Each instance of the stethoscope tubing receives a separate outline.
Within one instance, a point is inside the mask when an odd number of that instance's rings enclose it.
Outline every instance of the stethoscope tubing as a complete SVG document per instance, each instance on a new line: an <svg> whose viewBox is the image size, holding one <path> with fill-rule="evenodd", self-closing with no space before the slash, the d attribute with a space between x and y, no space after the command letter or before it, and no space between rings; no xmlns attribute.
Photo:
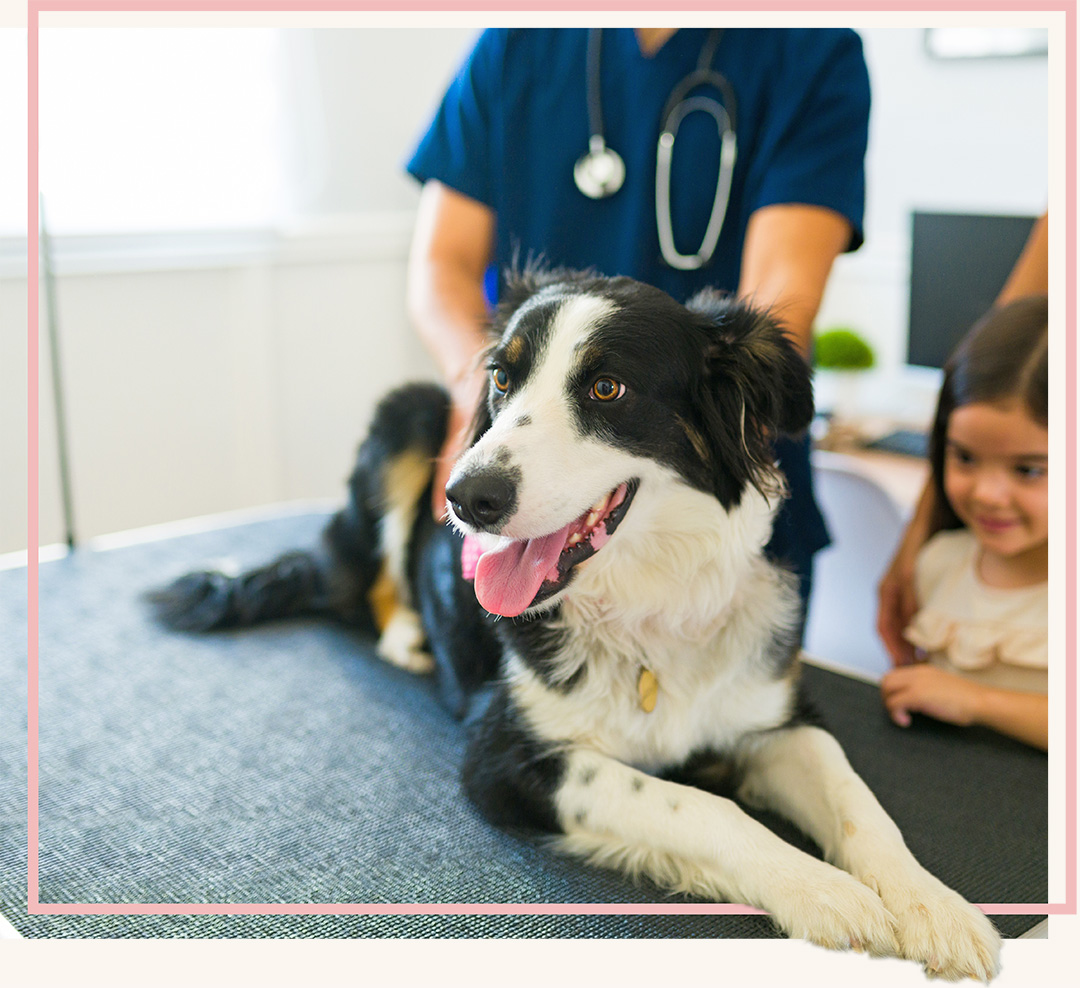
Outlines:
<svg viewBox="0 0 1080 988"><path fill-rule="evenodd" d="M737 150L735 133L725 108L715 100L698 96L680 101L666 120L657 145L655 200L658 236L663 258L668 265L679 270L697 270L706 265L715 252L730 200L730 192ZM701 244L694 254L686 255L679 252L674 243L671 208L671 166L676 135L684 117L694 111L703 111L712 115L716 122L721 143L720 157L713 206Z"/></svg>
<svg viewBox="0 0 1080 988"><path fill-rule="evenodd" d="M657 147L655 203L658 236L663 259L672 269L695 270L707 265L715 251L727 212L737 152L736 131L736 101L733 88L723 75L710 67L721 33L715 28L707 37L695 69L676 84L666 102ZM687 114L698 111L709 113L716 120L721 146L716 189L708 223L700 246L694 254L682 254L675 248L671 212L671 166L676 134ZM587 100L590 135L588 152L575 162L574 179L579 190L590 198L599 199L614 195L622 186L625 176L625 166L620 156L605 142L601 92L601 29L592 29L589 34L587 56ZM702 95L686 98L692 90L703 85L712 86L722 94L723 102Z"/></svg>

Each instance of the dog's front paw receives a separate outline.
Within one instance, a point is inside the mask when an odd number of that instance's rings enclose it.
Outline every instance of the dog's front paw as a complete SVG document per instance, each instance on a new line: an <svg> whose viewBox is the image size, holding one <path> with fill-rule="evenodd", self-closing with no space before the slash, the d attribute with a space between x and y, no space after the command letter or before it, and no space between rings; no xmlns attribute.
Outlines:
<svg viewBox="0 0 1080 988"><path fill-rule="evenodd" d="M838 869L823 865L813 879L786 889L770 910L775 920L788 936L807 940L832 949L854 949L876 955L895 956L900 952L893 918L882 901L874 891Z"/></svg>
<svg viewBox="0 0 1080 988"><path fill-rule="evenodd" d="M974 979L988 982L999 972L1001 939L989 919L979 910L927 872L920 868L901 882L867 876L867 884L876 884L883 901L895 918L897 938L902 956L922 963L928 976L949 980Z"/></svg>

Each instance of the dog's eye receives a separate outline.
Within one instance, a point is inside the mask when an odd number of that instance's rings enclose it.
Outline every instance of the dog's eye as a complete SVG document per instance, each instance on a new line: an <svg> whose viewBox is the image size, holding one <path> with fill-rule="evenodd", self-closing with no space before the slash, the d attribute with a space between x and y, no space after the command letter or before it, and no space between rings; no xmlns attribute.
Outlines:
<svg viewBox="0 0 1080 988"><path fill-rule="evenodd" d="M495 388L500 394L504 394L509 390L510 384L510 379L506 370L501 367L494 367L492 370L492 382Z"/></svg>
<svg viewBox="0 0 1080 988"><path fill-rule="evenodd" d="M624 385L610 378L603 377L596 380L593 384L590 390L590 397L598 401L609 402L618 399L624 394L626 389Z"/></svg>

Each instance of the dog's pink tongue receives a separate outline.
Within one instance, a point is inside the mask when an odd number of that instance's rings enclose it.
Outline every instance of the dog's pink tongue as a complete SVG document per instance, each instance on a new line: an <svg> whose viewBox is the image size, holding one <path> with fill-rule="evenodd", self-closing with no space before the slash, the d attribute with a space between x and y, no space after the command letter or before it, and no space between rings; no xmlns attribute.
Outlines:
<svg viewBox="0 0 1080 988"><path fill-rule="evenodd" d="M571 526L567 526L545 537L513 542L504 548L484 553L477 562L474 587L478 601L490 613L510 617L518 616L527 609L539 591L546 576L555 564L563 548Z"/></svg>

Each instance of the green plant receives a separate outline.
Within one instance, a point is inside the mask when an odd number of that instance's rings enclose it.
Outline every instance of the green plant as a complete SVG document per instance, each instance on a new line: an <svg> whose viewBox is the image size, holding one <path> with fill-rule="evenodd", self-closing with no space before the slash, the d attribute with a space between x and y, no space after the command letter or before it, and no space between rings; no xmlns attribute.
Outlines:
<svg viewBox="0 0 1080 988"><path fill-rule="evenodd" d="M817 333L814 342L814 365L821 369L848 370L868 369L875 365L875 355L871 346L857 331L847 328L835 328Z"/></svg>

